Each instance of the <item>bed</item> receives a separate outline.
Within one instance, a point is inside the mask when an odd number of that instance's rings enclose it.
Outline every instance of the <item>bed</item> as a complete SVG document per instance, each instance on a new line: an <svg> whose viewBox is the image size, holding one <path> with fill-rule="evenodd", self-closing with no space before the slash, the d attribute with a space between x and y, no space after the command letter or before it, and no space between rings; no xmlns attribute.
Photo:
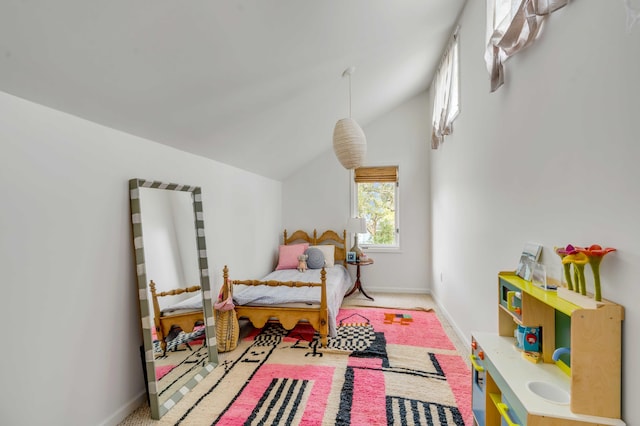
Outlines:
<svg viewBox="0 0 640 426"><path fill-rule="evenodd" d="M287 331L303 320L311 325L319 334L321 345L327 346L327 336L336 336L336 316L346 293L353 285L352 280L346 268L346 230L341 235L331 230L324 231L318 238L316 229L312 235L299 229L289 237L285 229L283 243L279 249L279 260L277 269L259 280L231 280L233 297L237 318L247 318L255 328L263 328L268 321L278 321ZM300 273L291 263L282 268L284 254L292 250L300 250L298 246L306 244L309 249L318 249L323 252L325 264L317 269L312 268ZM223 272L224 283L229 279L229 268L225 266ZM329 258L332 251L333 259Z"/></svg>
<svg viewBox="0 0 640 426"><path fill-rule="evenodd" d="M166 350L166 339L170 332L172 326L176 325L180 327L187 333L191 332L198 321L203 321L204 319L202 304L202 296L200 290L201 286L194 286L156 293L156 284L151 279L149 286L151 292L154 315L154 323L156 330L156 335L161 344L163 351ZM161 310L158 298L161 297L173 296L185 293L192 293L197 292L194 296Z"/></svg>

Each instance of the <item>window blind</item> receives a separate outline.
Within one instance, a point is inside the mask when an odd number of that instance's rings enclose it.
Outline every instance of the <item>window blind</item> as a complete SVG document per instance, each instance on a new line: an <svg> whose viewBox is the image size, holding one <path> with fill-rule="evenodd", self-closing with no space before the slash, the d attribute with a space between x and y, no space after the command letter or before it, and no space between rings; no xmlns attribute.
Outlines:
<svg viewBox="0 0 640 426"><path fill-rule="evenodd" d="M381 166L379 167L363 167L355 169L354 174L354 181L357 183L388 182L398 182L398 166Z"/></svg>

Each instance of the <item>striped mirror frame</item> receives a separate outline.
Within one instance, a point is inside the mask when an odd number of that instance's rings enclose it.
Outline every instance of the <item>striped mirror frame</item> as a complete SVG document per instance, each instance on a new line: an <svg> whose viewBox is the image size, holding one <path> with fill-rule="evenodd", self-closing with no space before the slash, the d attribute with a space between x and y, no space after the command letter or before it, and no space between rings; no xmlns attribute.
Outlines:
<svg viewBox="0 0 640 426"><path fill-rule="evenodd" d="M140 179L129 179L129 189L131 212L131 218L139 299L144 352L144 360L151 413L153 419L159 419L183 397L187 392L191 390L207 375L211 372L218 363L218 357L215 326L205 238L201 188L200 187ZM140 188L152 188L173 191L190 192L192 196L198 257L200 284L203 297L203 303L206 338L209 362L186 383L183 388L173 394L164 402L160 403L156 377L154 348L152 336L153 316L150 308L148 282L145 264L145 256L141 215Z"/></svg>

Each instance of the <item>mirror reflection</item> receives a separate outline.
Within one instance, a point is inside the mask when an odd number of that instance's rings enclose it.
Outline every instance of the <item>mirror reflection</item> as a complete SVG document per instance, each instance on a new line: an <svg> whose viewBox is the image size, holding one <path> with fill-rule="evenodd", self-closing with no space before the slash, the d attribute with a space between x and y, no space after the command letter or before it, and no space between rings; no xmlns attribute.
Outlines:
<svg viewBox="0 0 640 426"><path fill-rule="evenodd" d="M199 188L133 179L130 184L133 223L146 364L146 372L152 417L158 419L182 397L184 389L191 389L197 384L196 377L202 377L212 370L217 361L213 325L205 322L213 317L212 313L202 215L202 206Z"/></svg>

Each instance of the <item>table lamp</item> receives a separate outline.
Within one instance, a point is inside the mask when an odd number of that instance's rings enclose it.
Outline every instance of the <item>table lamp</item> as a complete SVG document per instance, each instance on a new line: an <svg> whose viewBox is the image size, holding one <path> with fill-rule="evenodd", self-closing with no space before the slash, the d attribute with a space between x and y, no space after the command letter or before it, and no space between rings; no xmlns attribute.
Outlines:
<svg viewBox="0 0 640 426"><path fill-rule="evenodd" d="M366 220L363 218L356 217L354 218L349 218L347 228L350 232L354 233L354 246L349 250L356 253L356 259L359 260L363 253L358 244L358 234L366 232Z"/></svg>

